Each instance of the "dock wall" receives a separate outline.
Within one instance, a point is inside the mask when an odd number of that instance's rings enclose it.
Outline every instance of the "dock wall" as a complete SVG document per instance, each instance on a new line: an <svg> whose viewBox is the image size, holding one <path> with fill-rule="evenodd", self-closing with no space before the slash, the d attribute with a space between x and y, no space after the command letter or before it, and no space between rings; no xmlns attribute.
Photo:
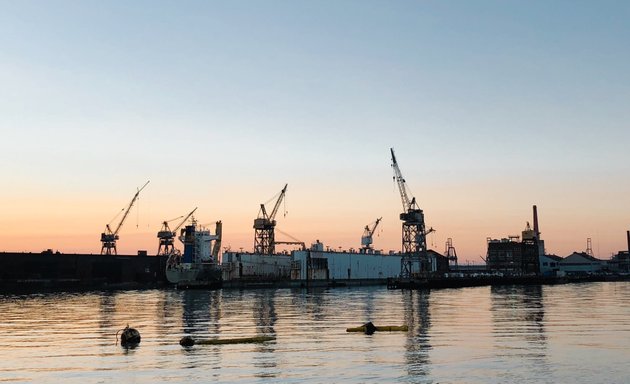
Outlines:
<svg viewBox="0 0 630 384"><path fill-rule="evenodd" d="M0 252L0 290L70 289L97 289L138 286L158 286L166 283L165 268L167 258L160 256L124 255L110 255L45 253L14 253Z"/></svg>

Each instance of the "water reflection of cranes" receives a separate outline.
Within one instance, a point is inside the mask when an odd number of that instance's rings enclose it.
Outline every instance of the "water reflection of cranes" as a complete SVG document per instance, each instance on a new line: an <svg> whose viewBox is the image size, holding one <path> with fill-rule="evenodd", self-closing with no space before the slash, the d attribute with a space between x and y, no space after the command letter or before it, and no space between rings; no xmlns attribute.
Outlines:
<svg viewBox="0 0 630 384"><path fill-rule="evenodd" d="M275 303L276 289L272 290L262 290L254 292L254 297L252 301L253 311L253 319L257 329L256 333L259 335L271 336L275 336L275 331L274 327L277 320L277 315L275 307ZM276 370L278 364L275 352L277 347L275 342L264 343L256 344L253 366L261 370L255 374L256 377L267 378L275 377L280 372Z"/></svg>
<svg viewBox="0 0 630 384"><path fill-rule="evenodd" d="M547 337L545 329L545 313L543 297L543 287L539 285L527 285L523 286L491 286L491 308L495 346L499 358L519 358L519 360L531 362L533 370L542 377L548 377L551 372L551 368L547 359Z"/></svg>
<svg viewBox="0 0 630 384"><path fill-rule="evenodd" d="M405 344L406 351L405 355L407 366L408 376L427 376L430 372L430 363L429 354L432 348L430 341L429 331L431 327L431 322L429 308L429 291L419 290L412 290L408 291L402 291L405 321L409 328L408 337Z"/></svg>

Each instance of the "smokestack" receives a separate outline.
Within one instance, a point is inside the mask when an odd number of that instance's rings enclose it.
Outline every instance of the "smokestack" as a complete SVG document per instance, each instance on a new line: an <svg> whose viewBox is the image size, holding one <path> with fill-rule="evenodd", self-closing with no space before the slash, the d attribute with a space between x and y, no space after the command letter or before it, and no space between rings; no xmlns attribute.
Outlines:
<svg viewBox="0 0 630 384"><path fill-rule="evenodd" d="M628 250L630 256L630 231L627 231L627 235L628 249Z"/></svg>
<svg viewBox="0 0 630 384"><path fill-rule="evenodd" d="M540 239L540 235L538 223L537 206L535 205L533 205L533 215L534 229L536 240L538 240Z"/></svg>

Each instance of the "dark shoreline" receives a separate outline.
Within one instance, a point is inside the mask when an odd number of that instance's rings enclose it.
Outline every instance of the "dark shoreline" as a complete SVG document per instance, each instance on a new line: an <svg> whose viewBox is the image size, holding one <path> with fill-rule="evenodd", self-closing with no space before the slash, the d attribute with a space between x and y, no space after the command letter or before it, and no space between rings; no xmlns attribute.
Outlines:
<svg viewBox="0 0 630 384"><path fill-rule="evenodd" d="M613 281L630 281L630 275L607 274L607 275L567 276L560 277L550 276L492 276L458 277L435 277L423 279L388 279L387 285L389 289L433 289L458 288L484 286L521 285L551 285L573 283L600 282Z"/></svg>
<svg viewBox="0 0 630 384"><path fill-rule="evenodd" d="M159 288L198 289L231 289L324 288L386 285L390 289L435 289L509 285L543 285L611 281L630 281L630 275L606 274L557 277L541 276L502 276L492 275L433 277L421 279L402 279L398 278L354 280L309 280L305 281L281 279L272 280L261 277L257 278L228 281L215 281L210 284L189 284L178 287L168 283L165 275L166 257L160 256L132 255L123 255L65 254L48 252L38 253L16 253L0 252L0 294L11 293L31 293L73 291L116 290L135 290Z"/></svg>

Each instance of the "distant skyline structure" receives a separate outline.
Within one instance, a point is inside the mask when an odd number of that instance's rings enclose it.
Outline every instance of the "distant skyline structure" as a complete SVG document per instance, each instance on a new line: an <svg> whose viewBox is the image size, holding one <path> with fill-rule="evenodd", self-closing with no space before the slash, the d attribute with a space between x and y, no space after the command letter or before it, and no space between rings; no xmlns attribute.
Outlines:
<svg viewBox="0 0 630 384"><path fill-rule="evenodd" d="M293 187L284 203L291 214L277 223L276 242L287 240L283 232L307 244L319 240L334 249L360 249L364 224L382 216L373 249L401 250L400 198L391 174L388 147L404 155L404 175L420 198L427 226L438 230L426 236L426 248L440 251L449 237L457 247L458 264L477 263L486 252L486 240L521 232L537 204L547 252L565 256L584 249L584 239L592 238L594 256L605 259L626 248L625 232L630 228L630 152L630 49L630 2L565 0L546 2L498 1L323 1L259 2L181 1L33 2L0 0L0 176L0 251L40 252L49 248L63 252L100 253L103 225L128 202L131 193L143 180L152 180L134 205L116 243L118 254L157 249L163 221L195 208L199 223L222 221L224 248L252 250L253 223L260 197L286 183Z"/></svg>

